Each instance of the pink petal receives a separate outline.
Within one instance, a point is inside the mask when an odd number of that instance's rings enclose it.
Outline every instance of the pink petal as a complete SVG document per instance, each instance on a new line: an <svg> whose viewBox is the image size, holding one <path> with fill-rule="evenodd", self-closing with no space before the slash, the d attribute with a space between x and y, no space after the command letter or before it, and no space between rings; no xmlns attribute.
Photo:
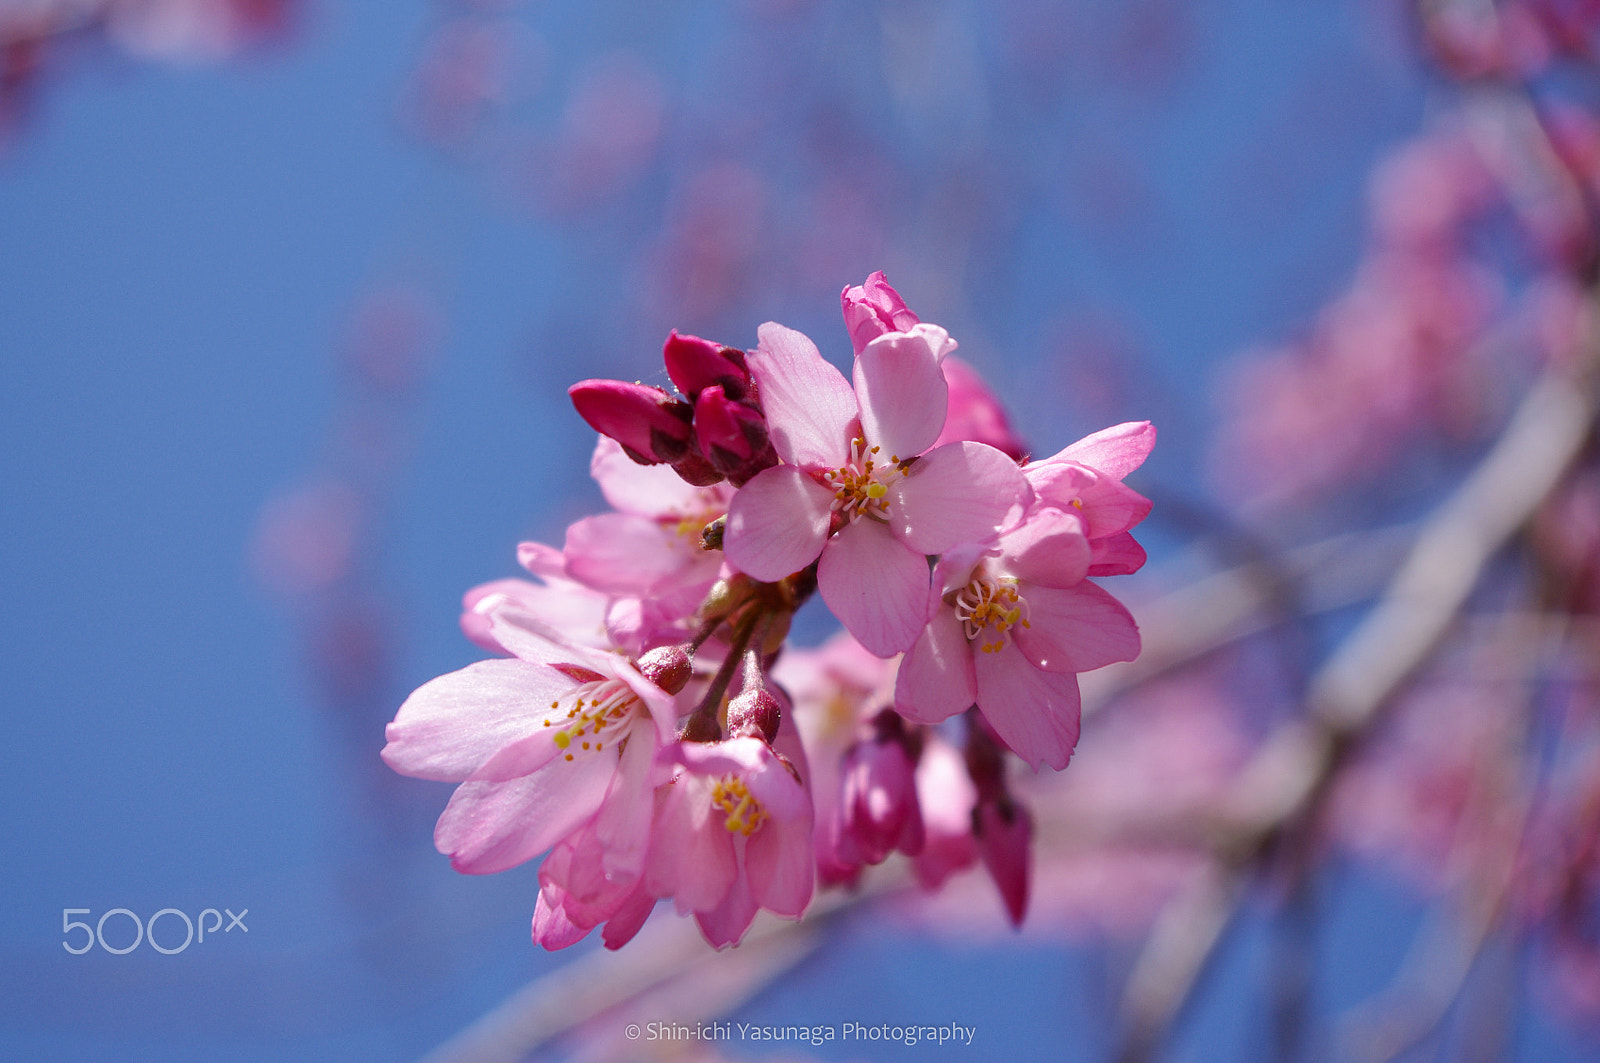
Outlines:
<svg viewBox="0 0 1600 1063"><path fill-rule="evenodd" d="M1135 541L1130 533L1124 532L1117 535L1091 541L1091 563L1087 575L1094 577L1128 574L1136 572L1146 563L1147 556L1143 547Z"/></svg>
<svg viewBox="0 0 1600 1063"><path fill-rule="evenodd" d="M818 571L818 585L822 597L836 617L867 650L883 658L910 648L926 621L929 571L925 557L900 544L885 525L863 518L843 528L824 548Z"/></svg>
<svg viewBox="0 0 1600 1063"><path fill-rule="evenodd" d="M492 652L509 654L490 634L490 621L485 614L502 601L514 601L523 609L537 610L539 602L548 589L528 580L514 579L503 579L479 585L463 594L461 615L459 620L462 631L471 641Z"/></svg>
<svg viewBox="0 0 1600 1063"><path fill-rule="evenodd" d="M995 447L1015 459L1021 459L1028 449L1013 431L1003 408L976 370L957 357L944 358L941 367L949 388L949 405L944 426L937 443L968 441L981 442Z"/></svg>
<svg viewBox="0 0 1600 1063"><path fill-rule="evenodd" d="M660 585L677 577L704 556L699 544L650 518L624 513L606 513L581 519L568 527L566 537L567 570L571 577L599 590L620 594L647 594Z"/></svg>
<svg viewBox="0 0 1600 1063"><path fill-rule="evenodd" d="M961 622L955 616L954 611L940 605L901 663L896 679L894 707L902 715L915 722L935 724L972 706L977 698L972 644L966 639Z"/></svg>
<svg viewBox="0 0 1600 1063"><path fill-rule="evenodd" d="M1114 479L1121 480L1144 463L1156 442L1156 430L1149 421L1123 423L1092 434L1066 447L1053 457L1081 462Z"/></svg>
<svg viewBox="0 0 1600 1063"><path fill-rule="evenodd" d="M653 802L651 794L655 780L654 766L656 747L645 728L635 728L622 748L613 781L594 823L595 836L603 846L602 867L609 878L635 878L642 874L653 821Z"/></svg>
<svg viewBox="0 0 1600 1063"><path fill-rule="evenodd" d="M618 511L652 517L664 517L699 512L707 508L707 501L718 497L716 489L696 487L687 483L667 465L640 465L631 460L615 440L603 435L598 440L591 462L590 471L608 503Z"/></svg>
<svg viewBox="0 0 1600 1063"><path fill-rule="evenodd" d="M500 783L507 782L532 774L553 760L561 750L554 741L555 729L541 726L530 733L503 746L468 778L472 781ZM602 751L601 755L615 761L615 755Z"/></svg>
<svg viewBox="0 0 1600 1063"><path fill-rule="evenodd" d="M767 769L750 777L748 783L752 796L761 803L769 818L747 841L745 851L746 871L753 900L761 907L780 915L799 918L810 903L815 883L815 855L812 837L812 811L810 797L788 773L785 767L773 760Z"/></svg>
<svg viewBox="0 0 1600 1063"><path fill-rule="evenodd" d="M789 464L833 468L841 466L848 458L849 441L858 412L854 394L841 372L823 359L810 339L798 332L769 321L758 328L759 347L748 356L748 365L759 390L759 397L776 454Z"/></svg>
<svg viewBox="0 0 1600 1063"><path fill-rule="evenodd" d="M919 554L939 554L961 543L975 543L990 537L1014 515L1013 510L1025 503L1032 493L1019 467L1003 453L982 443L962 442L940 446L921 456L904 478L892 484L886 497L890 522L897 538Z"/></svg>
<svg viewBox="0 0 1600 1063"><path fill-rule="evenodd" d="M939 326L921 324L908 333L888 333L870 342L857 358L854 369L855 390L863 431L869 442L882 448L879 457L894 460L914 457L932 447L943 427L948 406L948 386L939 364L942 357L956 346Z"/></svg>
<svg viewBox="0 0 1600 1063"><path fill-rule="evenodd" d="M1141 522L1151 510L1152 504L1149 499L1127 487L1121 482L1101 476L1081 497L1083 515L1088 526L1088 533L1091 538L1099 538L1124 532Z"/></svg>
<svg viewBox="0 0 1600 1063"><path fill-rule="evenodd" d="M851 337L855 352L859 354L871 340L886 332L909 331L920 320L906 305L902 297L887 281L883 271L876 271L868 277L863 285L848 286L841 292L841 307L847 330Z"/></svg>
<svg viewBox="0 0 1600 1063"><path fill-rule="evenodd" d="M1127 531L1145 518L1151 509L1151 501L1124 485L1121 481L1070 461L1051 461L1027 467L1025 473L1039 500L1064 508L1070 507L1082 513L1090 538L1099 538Z"/></svg>
<svg viewBox="0 0 1600 1063"><path fill-rule="evenodd" d="M547 897L547 892L556 896L561 895L559 890L546 891L542 889L537 896L535 912L532 922L532 938L535 943L550 951L562 949L576 943L588 934L590 928L578 927L567 917L563 908L551 905Z"/></svg>
<svg viewBox="0 0 1600 1063"><path fill-rule="evenodd" d="M1031 870L1032 838L1031 817L1024 807L1008 799L1004 804L987 802L979 806L977 818L978 835L977 840L985 866L999 891L1013 925L1020 926L1027 908Z"/></svg>
<svg viewBox="0 0 1600 1063"><path fill-rule="evenodd" d="M658 897L673 896L679 914L713 909L724 899L739 874L731 835L723 825L723 814L711 804L711 782L690 772L683 772L669 787L656 813L652 844L646 876L647 888Z"/></svg>
<svg viewBox="0 0 1600 1063"><path fill-rule="evenodd" d="M464 781L503 747L540 728L549 702L573 686L570 679L548 668L513 659L482 661L427 682L407 698L386 730L387 744L381 754L387 764L400 774L446 781Z"/></svg>
<svg viewBox="0 0 1600 1063"><path fill-rule="evenodd" d="M595 659L605 661L609 655L569 643L542 617L529 612L514 601L506 600L485 614L490 622L489 636L515 656L530 663L551 665L580 664L593 668Z"/></svg>
<svg viewBox="0 0 1600 1063"><path fill-rule="evenodd" d="M1020 588L1027 603L1026 624L1011 629L1023 654L1039 668L1049 672L1086 672L1114 662L1135 660L1141 648L1137 626L1131 615L1117 599L1095 584L1085 581L1072 588L1061 589L1023 583Z"/></svg>
<svg viewBox="0 0 1600 1063"><path fill-rule="evenodd" d="M545 771L506 783L468 782L457 788L435 828L436 848L449 855L456 870L473 875L503 871L533 858L579 827L596 812L609 784L616 761L598 756L560 765L563 770Z"/></svg>
<svg viewBox="0 0 1600 1063"><path fill-rule="evenodd" d="M462 629L473 641L497 652L511 653L493 638L493 614L505 609L540 616L570 639L591 647L612 646L606 635L604 619L609 600L605 594L562 576L555 576L542 585L529 581L508 579L485 584L468 591L463 598Z"/></svg>
<svg viewBox="0 0 1600 1063"><path fill-rule="evenodd" d="M663 749L659 757L664 763L682 765L701 776L717 776L732 774L743 776L763 770L772 762L770 749L763 740L748 736L707 743L679 742Z"/></svg>
<svg viewBox="0 0 1600 1063"><path fill-rule="evenodd" d="M602 932L602 936L605 947L610 950L616 950L631 941L645 923L655 906L655 899L643 887L641 883L606 924Z"/></svg>
<svg viewBox="0 0 1600 1063"><path fill-rule="evenodd" d="M518 544L518 562L532 574L545 578L565 578L565 558L561 551L548 545L532 541Z"/></svg>
<svg viewBox="0 0 1600 1063"><path fill-rule="evenodd" d="M729 510L724 539L724 555L729 564L759 581L774 582L806 567L819 556L828 537L833 492L819 484L793 464L766 468L736 493Z"/></svg>
<svg viewBox="0 0 1600 1063"><path fill-rule="evenodd" d="M696 912L696 921L708 943L719 950L738 945L754 919L758 907L751 895L745 876L740 875L720 903L712 909Z"/></svg>
<svg viewBox="0 0 1600 1063"><path fill-rule="evenodd" d="M1070 673L1044 672L1033 666L1012 641L1007 641L999 652L974 654L979 709L1005 745L1036 770L1041 763L1059 771L1067 765L1079 736L1081 702L1076 677Z"/></svg>
<svg viewBox="0 0 1600 1063"><path fill-rule="evenodd" d="M1006 575L1050 587L1070 587L1080 583L1087 573L1091 557L1091 547L1084 533L1084 523L1073 510L1065 511L1051 507L1036 507L1024 522L1004 533L999 540L1003 558L1001 565Z"/></svg>

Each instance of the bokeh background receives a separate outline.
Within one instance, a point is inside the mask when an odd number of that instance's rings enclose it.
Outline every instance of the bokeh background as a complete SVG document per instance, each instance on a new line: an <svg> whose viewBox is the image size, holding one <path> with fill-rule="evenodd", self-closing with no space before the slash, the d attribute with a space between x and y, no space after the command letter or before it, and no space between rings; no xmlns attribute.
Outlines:
<svg viewBox="0 0 1600 1063"><path fill-rule="evenodd" d="M584 376L660 379L659 346L670 327L746 347L766 319L804 330L840 365L850 356L837 292L881 268L923 318L946 325L1043 453L1115 421L1153 419L1162 440L1132 484L1156 500L1144 597L1204 570L1193 548L1216 511L1245 512L1276 444L1228 436L1251 353L1296 340L1351 283L1372 241L1375 168L1434 129L1466 90L1425 60L1413 12L1398 0L741 0L642 4L601 0L0 0L0 589L3 593L4 898L0 919L0 1056L33 1060L388 1060L421 1058L537 979L578 960L597 985L621 975L630 953L596 958L597 941L548 955L528 943L537 868L463 878L430 845L449 787L394 777L378 759L383 726L411 688L480 657L455 624L462 591L514 573L519 539L559 542L565 524L602 504L586 473L594 436L569 408L564 388ZM958 1023L978 1029L973 1048L784 1046L781 1058L1105 1059L1114 1043L1115 986L1133 962L1141 921L1086 884L1051 917L1049 881L1036 888L1041 917L1015 934L979 878L946 906L920 911L862 905L819 923L817 948L781 974L705 985L729 1016L761 1023ZM1425 887L1340 858L1318 875L1312 1031L1393 979L1428 911ZM1276 915L1261 909L1239 917L1169 1047L1170 1059L1214 1061L1269 1056ZM1591 1027L1530 980L1537 960L1509 938L1473 974L1473 992L1508 1001L1507 1058L1596 1059ZM173 954L65 951L62 911L245 910L245 925ZM1339 496L1320 533L1417 515L1489 437L1466 431L1464 447ZM1472 1025L1454 1020L1409 1058L1472 1058ZM1492 426L1528 374L1511 371L1485 392ZM1301 508L1257 524L1289 540L1317 519ZM718 1050L757 1059L773 1046L730 1042ZM1166 692L1174 713L1214 693ZM133 937L119 915L103 928L116 945ZM814 643L830 630L816 615L801 634Z"/></svg>

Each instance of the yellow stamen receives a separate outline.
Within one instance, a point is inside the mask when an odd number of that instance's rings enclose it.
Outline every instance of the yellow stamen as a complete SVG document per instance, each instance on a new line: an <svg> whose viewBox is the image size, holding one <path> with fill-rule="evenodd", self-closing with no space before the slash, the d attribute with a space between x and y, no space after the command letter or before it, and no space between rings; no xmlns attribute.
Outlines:
<svg viewBox="0 0 1600 1063"><path fill-rule="evenodd" d="M758 830L768 817L763 807L750 793L742 780L730 775L718 781L712 790L712 804L727 813L723 826L731 833L738 833L748 836Z"/></svg>

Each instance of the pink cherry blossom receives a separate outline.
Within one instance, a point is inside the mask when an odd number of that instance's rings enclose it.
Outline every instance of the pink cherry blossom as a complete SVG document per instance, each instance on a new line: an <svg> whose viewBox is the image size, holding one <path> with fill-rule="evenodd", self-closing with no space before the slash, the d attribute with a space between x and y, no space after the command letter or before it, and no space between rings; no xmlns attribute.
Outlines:
<svg viewBox="0 0 1600 1063"><path fill-rule="evenodd" d="M1040 504L1026 518L987 545L966 546L946 554L936 566L929 601L929 620L901 665L895 695L896 708L911 720L934 724L975 704L1005 745L1035 769L1042 763L1058 770L1066 766L1079 735L1080 698L1075 674L1138 656L1138 630L1129 612L1109 594L1085 578L1092 557L1082 519L1074 512Z"/></svg>
<svg viewBox="0 0 1600 1063"><path fill-rule="evenodd" d="M739 942L759 908L797 919L809 904L815 880L811 801L791 766L760 738L738 737L715 743L677 743L663 752L663 760L678 769L658 803L646 882L653 895L673 898L680 914L693 913L708 941L719 949Z"/></svg>
<svg viewBox="0 0 1600 1063"><path fill-rule="evenodd" d="M407 699L387 729L383 760L401 774L460 783L436 826L435 843L458 870L473 874L500 871L530 859L591 822L606 847L604 861L608 875L639 874L649 838L649 791L656 778L654 752L670 737L678 716L673 700L619 656L564 642L532 616L508 607L492 613L490 636L514 658L482 661L424 684Z"/></svg>
<svg viewBox="0 0 1600 1063"><path fill-rule="evenodd" d="M803 334L769 322L760 329L760 346L747 360L759 387L774 447L783 464L764 470L742 487L730 506L725 544L728 562L758 580L777 581L819 560L818 588L832 611L867 650L886 657L910 647L921 627L928 579L925 556L992 535L1030 492L1015 463L992 447L970 442L933 446L944 424L948 390L938 363L955 345L938 326L918 324L908 333L886 333L870 342L855 362L855 390Z"/></svg>
<svg viewBox="0 0 1600 1063"><path fill-rule="evenodd" d="M1155 444L1156 430L1149 422L1129 422L1096 432L1051 456L1025 465L1023 470L1039 502L1065 509L1071 507L1082 516L1091 551L1090 576L1124 575L1138 570L1145 561L1145 552L1132 537L1129 530L1143 520L1152 506L1148 499L1122 484L1123 478L1142 464Z"/></svg>

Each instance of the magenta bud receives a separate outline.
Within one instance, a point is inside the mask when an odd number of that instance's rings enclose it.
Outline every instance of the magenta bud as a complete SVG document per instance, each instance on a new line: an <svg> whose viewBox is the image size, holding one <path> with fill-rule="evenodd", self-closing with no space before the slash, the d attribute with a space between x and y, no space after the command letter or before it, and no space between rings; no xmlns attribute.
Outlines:
<svg viewBox="0 0 1600 1063"><path fill-rule="evenodd" d="M678 461L689 454L693 408L659 388L613 380L592 379L579 382L569 388L569 394L577 411L592 428L618 442L631 459L641 464Z"/></svg>
<svg viewBox="0 0 1600 1063"><path fill-rule="evenodd" d="M904 301L893 287L889 285L883 272L877 271L869 276L863 285L847 287L841 292L841 306L846 326L853 344L855 353L859 355L872 340L885 333L908 331L920 322L918 316L908 309Z"/></svg>
<svg viewBox="0 0 1600 1063"><path fill-rule="evenodd" d="M689 335L681 335L674 330L669 335L663 349L663 357L668 374L680 391L694 401L707 387L719 386L733 399L744 398L750 384L743 351Z"/></svg>
<svg viewBox="0 0 1600 1063"><path fill-rule="evenodd" d="M760 410L732 400L721 386L713 386L702 391L695 404L694 427L701 450L715 465L725 470L739 468L767 448L768 434L764 416Z"/></svg>
<svg viewBox="0 0 1600 1063"><path fill-rule="evenodd" d="M729 701L727 712L728 737L758 737L770 744L776 738L781 718L781 707L773 695L762 689L747 689Z"/></svg>
<svg viewBox="0 0 1600 1063"><path fill-rule="evenodd" d="M855 743L845 752L840 768L840 793L837 811L839 855L852 863L878 864L896 849L913 856L923 850L926 836L915 784L916 759L899 734L881 734L877 737Z"/></svg>
<svg viewBox="0 0 1600 1063"><path fill-rule="evenodd" d="M642 655L637 662L638 669L642 675L668 694L677 694L684 688L692 674L692 661L688 652L680 645L670 645L656 648Z"/></svg>
<svg viewBox="0 0 1600 1063"><path fill-rule="evenodd" d="M1003 795L999 800L981 802L973 811L974 832L983 862L1000 894L1013 925L1021 926L1028 903L1031 872L1032 819L1027 810L1008 795Z"/></svg>

